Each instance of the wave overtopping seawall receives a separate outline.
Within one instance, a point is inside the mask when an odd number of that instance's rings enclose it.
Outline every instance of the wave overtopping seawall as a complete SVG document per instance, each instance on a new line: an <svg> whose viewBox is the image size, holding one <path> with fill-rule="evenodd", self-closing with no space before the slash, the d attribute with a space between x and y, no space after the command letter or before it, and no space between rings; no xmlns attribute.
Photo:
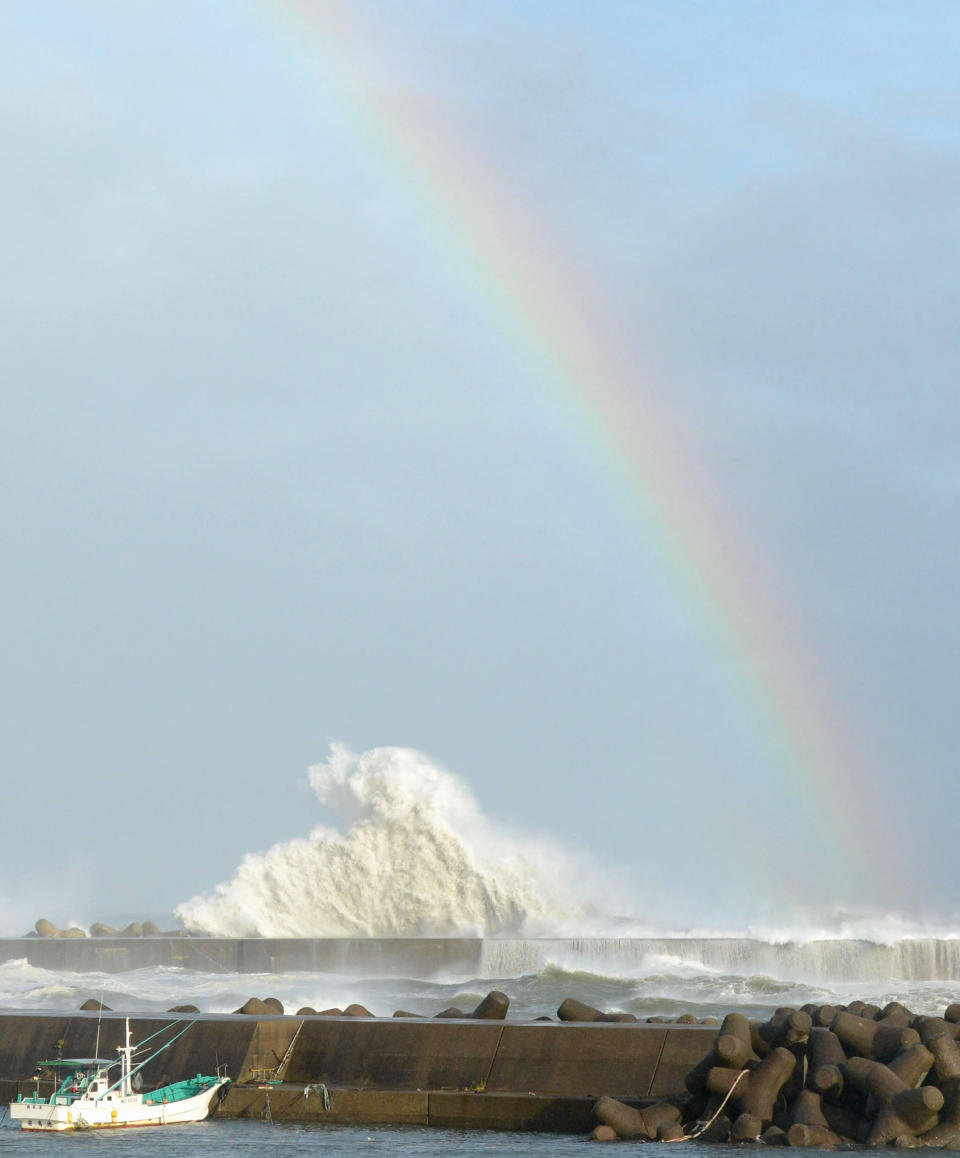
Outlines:
<svg viewBox="0 0 960 1158"><path fill-rule="evenodd" d="M510 836L486 817L463 782L415 750L382 747L358 756L335 744L326 763L309 768L309 782L319 802L340 819L340 829L317 826L305 837L279 843L263 854L247 854L231 880L180 905L175 913L190 930L226 937L283 937L533 935L572 926L588 918L588 911L563 873L571 858L540 838Z"/></svg>
<svg viewBox="0 0 960 1158"><path fill-rule="evenodd" d="M222 974L304 972L347 977L390 977L494 980L538 976L550 971L620 980L670 976L680 981L698 978L771 978L804 984L904 981L942 981L956 984L960 978L960 939L913 939L884 944L863 940L827 940L798 943L777 943L746 938L665 937L661 938L360 938L157 938L129 940L108 938L51 940L19 938L0 941L0 961L22 961L53 970L122 972L158 966Z"/></svg>
<svg viewBox="0 0 960 1158"><path fill-rule="evenodd" d="M493 940L483 941L481 975L488 977L515 977L537 972L550 964L600 975L629 977L657 973L720 973L745 977L763 975L790 980L821 982L908 980L955 980L960 978L960 939L905 939L887 945L867 940L839 939L776 943L748 938L702 938L698 937L626 938L573 938Z"/></svg>
<svg viewBox="0 0 960 1158"><path fill-rule="evenodd" d="M690 905L631 887L627 871L606 871L541 836L519 833L486 816L464 782L413 749L385 747L357 755L334 743L326 762L308 769L308 782L318 803L335 819L332 827L317 825L307 834L245 856L231 879L180 905L175 914L191 932L226 938L485 938L488 958L505 962L493 974L518 975L525 960L535 969L542 958L542 948L518 948L532 939L549 938L566 957L579 936L602 948L602 967L648 949L625 950L623 945L664 943L664 956L714 969L824 977L860 976L945 977L958 975L956 957L957 920L905 917L896 913L833 911L826 915L779 910L759 920L741 905L707 920L690 918ZM640 893L648 918L613 917L611 911L634 910ZM669 925L653 914L672 912Z"/></svg>

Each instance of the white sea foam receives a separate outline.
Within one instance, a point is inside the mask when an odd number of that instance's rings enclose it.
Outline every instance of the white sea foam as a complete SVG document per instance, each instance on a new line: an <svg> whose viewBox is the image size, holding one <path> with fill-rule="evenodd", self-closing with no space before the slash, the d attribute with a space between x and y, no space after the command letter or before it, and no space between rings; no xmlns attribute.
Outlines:
<svg viewBox="0 0 960 1158"><path fill-rule="evenodd" d="M684 1012L717 1015L736 1007L759 1017L778 1005L867 999L881 1005L895 999L920 1012L939 1012L957 996L955 979L960 975L960 927L956 921L843 910L744 915L741 921L695 918L689 905L662 903L659 912L673 910L674 921L607 916L583 894L582 880L591 878L608 911L630 912L602 880L600 871L541 837L513 834L484 815L465 784L417 752L395 748L377 749L358 757L335 745L326 763L308 770L315 798L338 820L335 828L315 827L309 834L244 858L233 879L181 905L177 914L191 930L229 937L384 938L358 953L317 945L316 961L306 972L229 973L208 954L194 973L161 965L115 974L44 970L21 959L0 964L0 1007L72 1009L93 995L115 1009L155 1011L188 1001L211 1013L236 1009L248 996L278 996L289 1010L361 1003L381 1015L398 1007L429 1014L452 1004L468 1010L492 986L511 995L513 1016L550 1014L570 994L600 1007L626 1009L638 1016ZM420 936L476 937L454 964L438 967L434 953L389 939ZM204 958L202 939L188 943Z"/></svg>
<svg viewBox="0 0 960 1158"><path fill-rule="evenodd" d="M624 1009L640 1017L691 1012L699 1016L721 1016L734 1008L763 1019L778 1006L809 1002L833 1004L859 998L882 1005L897 999L916 1012L939 1014L958 996L952 980L849 979L841 983L746 972L702 970L687 962L659 958L614 962L615 970L597 971L546 962L538 970L520 975L472 974L432 978L349 976L318 972L208 973L158 966L118 973L61 971L36 968L22 959L0 963L0 1009L75 1010L91 996L118 1012L150 1014L189 1002L208 1013L228 1013L240 1007L249 996L278 997L289 1013L307 1004L315 1009L342 1008L356 1001L383 1017L399 1008L430 1016L452 1005L470 1011L491 988L503 989L511 998L511 1017L521 1019L553 1014L565 997L573 995L599 1008Z"/></svg>
<svg viewBox="0 0 960 1158"><path fill-rule="evenodd" d="M575 891L572 859L542 838L509 834L485 816L463 782L413 749L379 748L358 756L335 744L326 763L309 768L309 782L320 802L341 820L340 830L317 826L307 836L278 844L262 854L247 854L231 880L180 905L175 913L189 929L222 936L325 937L348 936L531 936L585 928L595 910Z"/></svg>
<svg viewBox="0 0 960 1158"><path fill-rule="evenodd" d="M586 893L604 897L606 912L628 912L635 906L614 897L610 878L624 879L623 871L605 873L543 837L512 833L483 813L465 783L417 751L395 747L374 749L358 757L335 743L326 762L308 769L308 780L318 801L337 818L337 828L317 826L310 833L245 856L232 879L180 905L175 914L190 930L223 936L325 937L472 936L491 938L565 937L731 939L761 942L769 946L812 945L817 942L870 942L879 946L903 946L900 956L918 952L905 943L956 940L960 935L958 919L832 908L825 913L780 909L758 914L729 900L734 919L705 915L691 899L643 896L647 919L608 916ZM836 968L844 951L832 949L828 966L812 968L817 977ZM733 955L755 955L748 946ZM817 962L817 953L807 953L805 962ZM765 963L778 955L765 952Z"/></svg>

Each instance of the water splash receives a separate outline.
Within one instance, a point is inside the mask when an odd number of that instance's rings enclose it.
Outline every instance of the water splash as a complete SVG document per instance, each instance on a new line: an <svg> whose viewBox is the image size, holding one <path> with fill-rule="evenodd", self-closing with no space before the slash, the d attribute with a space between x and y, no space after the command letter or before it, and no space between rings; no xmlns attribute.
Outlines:
<svg viewBox="0 0 960 1158"><path fill-rule="evenodd" d="M316 1009L341 1008L358 1001L380 1017L400 1008L429 1017L452 1005L471 1010L492 987L509 994L511 1020L553 1015L562 1000L571 995L599 1008L624 1010L642 1017L685 1013L720 1017L734 1009L763 1020L781 1005L844 1004L857 998L883 1006L896 999L915 1012L939 1015L956 997L956 953L951 959L907 960L906 967L943 966L938 976L881 976L882 969L866 969L867 976L832 979L799 973L814 961L762 960L762 951L751 960L738 945L713 968L698 962L695 953L660 954L612 951L594 968L574 944L552 943L528 972L514 974L510 969L529 962L514 954L478 962L478 968L447 975L340 973L317 970L237 973L192 971L162 965L121 972L50 970L31 965L23 958L0 963L0 1010L70 1010L92 996L118 1011L151 1014L190 1002L206 1013L232 1013L252 995L278 997L289 1013L307 1004ZM764 964L795 968L765 972Z"/></svg>
<svg viewBox="0 0 960 1158"><path fill-rule="evenodd" d="M417 751L401 748L377 748L359 756L335 743L326 762L308 769L309 782L318 800L342 821L343 831L318 826L306 837L279 843L265 853L246 855L232 879L180 905L175 912L189 930L222 936L317 937L358 936L536 936L585 926L595 910L577 894L571 857L541 838L509 834L486 817L464 783Z"/></svg>

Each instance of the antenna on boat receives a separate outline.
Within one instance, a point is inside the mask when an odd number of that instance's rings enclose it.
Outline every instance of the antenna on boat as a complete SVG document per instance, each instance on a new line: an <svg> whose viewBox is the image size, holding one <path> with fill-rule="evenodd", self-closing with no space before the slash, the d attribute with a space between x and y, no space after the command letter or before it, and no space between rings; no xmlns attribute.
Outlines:
<svg viewBox="0 0 960 1158"><path fill-rule="evenodd" d="M103 1007L103 997L105 993L105 986L102 986L101 993L101 998L99 1003L97 1029L94 1053L94 1058L99 1058L99 1045Z"/></svg>
<svg viewBox="0 0 960 1158"><path fill-rule="evenodd" d="M121 1058L121 1079L119 1084L121 1096L130 1095L131 1091L132 1057L135 1048L131 1043L131 1034L129 1017L125 1017L125 1045L117 1048Z"/></svg>

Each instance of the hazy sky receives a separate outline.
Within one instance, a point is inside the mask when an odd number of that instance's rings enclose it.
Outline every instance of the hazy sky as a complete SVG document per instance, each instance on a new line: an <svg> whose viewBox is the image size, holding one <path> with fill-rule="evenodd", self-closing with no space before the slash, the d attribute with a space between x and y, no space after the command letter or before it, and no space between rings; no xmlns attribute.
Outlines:
<svg viewBox="0 0 960 1158"><path fill-rule="evenodd" d="M11 0L0 7L0 341L3 547L2 745L5 782L0 923L18 933L36 918L164 910L229 876L243 854L305 832L323 817L303 775L335 738L359 751L382 744L417 747L465 779L490 816L591 852L626 883L640 913L677 901L703 917L751 915L787 899L826 912L835 902L951 914L960 910L957 812L960 361L960 11L954 3L440 3L61 3ZM597 348L617 364L624 410L657 408L691 490L721 513L716 524L776 612L777 637L801 642L806 666L772 686L740 664L756 619L729 629L709 570L698 594L678 577L699 551L692 526L656 528L650 508L669 500L670 478L645 469L652 443L625 440L554 361L566 324L543 308L559 280ZM776 713L802 688L827 705L858 770L836 795ZM496 223L523 223L532 263L517 283L500 275L515 246Z"/></svg>

